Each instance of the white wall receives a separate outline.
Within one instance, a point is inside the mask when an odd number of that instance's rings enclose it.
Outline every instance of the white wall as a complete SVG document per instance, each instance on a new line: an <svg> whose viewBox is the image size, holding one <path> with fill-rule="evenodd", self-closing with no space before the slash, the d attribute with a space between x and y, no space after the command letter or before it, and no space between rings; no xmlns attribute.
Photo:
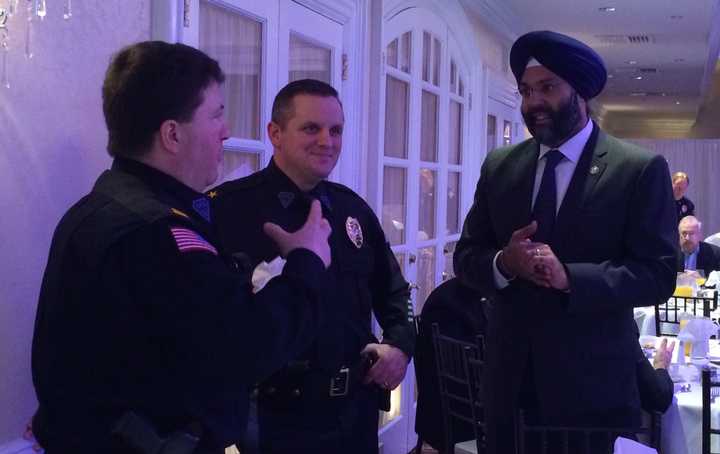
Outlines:
<svg viewBox="0 0 720 454"><path fill-rule="evenodd" d="M25 11L10 19L11 47L8 58L11 88L0 87L0 291L0 445L19 436L36 406L30 373L30 346L37 298L52 233L59 218L72 203L88 192L95 178L110 162L105 150L106 136L101 107L100 88L110 56L121 47L150 37L150 0L104 0L98 1L73 2L74 16L69 22L62 19L61 2L48 2L48 15L44 21L35 23L32 60L24 57L24 37Z"/></svg>

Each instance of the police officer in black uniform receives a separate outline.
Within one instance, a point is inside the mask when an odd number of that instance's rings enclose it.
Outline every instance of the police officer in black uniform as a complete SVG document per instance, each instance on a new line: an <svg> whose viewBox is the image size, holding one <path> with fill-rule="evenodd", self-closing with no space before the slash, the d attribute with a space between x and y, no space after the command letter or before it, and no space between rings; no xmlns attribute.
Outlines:
<svg viewBox="0 0 720 454"><path fill-rule="evenodd" d="M335 166L340 152L344 118L337 91L326 83L314 80L299 80L285 86L275 98L268 134L274 148L274 157L266 168L248 177L224 184L209 193L222 244L232 251L245 251L251 264L270 263L280 252L261 234L262 222L273 221L291 232L302 224L312 200L319 200L333 230L329 240L333 259L326 280L326 300L331 301L321 333L312 347L289 362L286 367L259 385L258 408L260 449L261 453L347 453L370 454L378 451L378 408L389 409L389 391L402 382L415 340L409 289L375 214L362 198L344 186L325 180ZM381 343L372 336L371 313L375 315L383 331ZM255 452L255 447L247 445L240 452ZM244 209L253 203L254 210Z"/></svg>
<svg viewBox="0 0 720 454"><path fill-rule="evenodd" d="M181 44L143 42L124 49L112 59L103 87L103 106L109 134L108 152L115 158L111 168L100 176L91 192L69 209L55 231L40 295L33 340L32 369L39 405L32 429L48 454L119 453L219 453L240 439L246 422L249 385L286 363L309 345L317 331L324 301L319 296L331 255L327 241L330 229L316 202L303 228L291 235L270 224L266 229L288 260L282 275L253 297L248 277L223 253L215 237L208 201L201 192L216 179L224 139L228 136L220 87L225 78L217 62L198 50Z"/></svg>
<svg viewBox="0 0 720 454"><path fill-rule="evenodd" d="M675 200L678 219L678 222L686 216L696 216L694 211L695 207L693 202L685 196L685 194L689 185L689 176L684 172L675 172L672 176L672 181L673 195Z"/></svg>

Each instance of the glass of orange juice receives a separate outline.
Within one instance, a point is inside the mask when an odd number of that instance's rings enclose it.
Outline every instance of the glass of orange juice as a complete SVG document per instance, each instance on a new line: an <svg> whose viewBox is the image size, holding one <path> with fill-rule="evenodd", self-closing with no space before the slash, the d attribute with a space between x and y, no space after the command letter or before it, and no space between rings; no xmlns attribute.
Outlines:
<svg viewBox="0 0 720 454"><path fill-rule="evenodd" d="M684 354L685 356L689 356L691 355L692 347L692 342L688 341L685 342ZM682 331L688 323L690 319L681 319L679 322L679 331Z"/></svg>

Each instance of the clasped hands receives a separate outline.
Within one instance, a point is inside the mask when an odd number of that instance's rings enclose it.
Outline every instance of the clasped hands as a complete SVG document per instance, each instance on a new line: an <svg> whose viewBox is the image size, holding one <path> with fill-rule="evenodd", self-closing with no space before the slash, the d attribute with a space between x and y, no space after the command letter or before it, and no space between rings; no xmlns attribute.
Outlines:
<svg viewBox="0 0 720 454"><path fill-rule="evenodd" d="M513 232L511 238L498 257L497 264L504 274L524 279L532 282L539 286L564 291L569 290L569 282L565 268L548 244L531 241L530 237L537 231L537 221L533 222Z"/></svg>

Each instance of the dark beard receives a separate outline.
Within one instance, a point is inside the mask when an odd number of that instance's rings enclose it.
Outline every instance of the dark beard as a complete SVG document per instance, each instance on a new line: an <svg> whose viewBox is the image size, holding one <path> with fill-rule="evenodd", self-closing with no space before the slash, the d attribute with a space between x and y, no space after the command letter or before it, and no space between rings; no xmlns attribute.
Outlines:
<svg viewBox="0 0 720 454"><path fill-rule="evenodd" d="M542 144L551 147L557 147L566 141L577 132L579 122L581 115L578 99L578 95L575 91L569 98L567 102L560 105L556 111L548 107L540 107L522 114L529 131L536 140ZM549 116L550 120L550 125L536 126L533 115L536 113L543 113Z"/></svg>

